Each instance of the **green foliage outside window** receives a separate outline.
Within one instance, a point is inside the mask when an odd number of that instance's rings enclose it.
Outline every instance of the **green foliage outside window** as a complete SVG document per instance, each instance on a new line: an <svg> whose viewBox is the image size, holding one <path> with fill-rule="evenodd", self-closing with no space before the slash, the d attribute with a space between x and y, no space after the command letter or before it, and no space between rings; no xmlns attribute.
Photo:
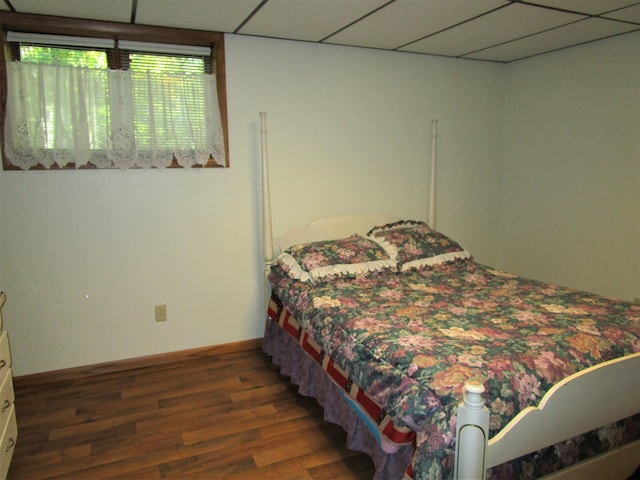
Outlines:
<svg viewBox="0 0 640 480"><path fill-rule="evenodd" d="M106 51L102 51L30 45L20 45L20 60L24 62L98 69L109 69ZM203 58L172 55L160 55L136 52L129 52L129 68L134 71L147 71L160 74L175 73L205 73L205 68Z"/></svg>
<svg viewBox="0 0 640 480"><path fill-rule="evenodd" d="M108 69L107 54L103 51L72 49L40 46L20 45L20 60L24 62L46 64L64 66L83 67L97 69Z"/></svg>

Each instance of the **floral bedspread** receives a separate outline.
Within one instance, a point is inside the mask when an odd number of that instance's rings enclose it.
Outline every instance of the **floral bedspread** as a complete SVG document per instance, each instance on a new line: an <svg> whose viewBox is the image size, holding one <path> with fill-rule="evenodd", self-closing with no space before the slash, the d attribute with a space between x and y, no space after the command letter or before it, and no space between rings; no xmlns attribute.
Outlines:
<svg viewBox="0 0 640 480"><path fill-rule="evenodd" d="M418 433L413 468L415 479L445 478L452 474L456 408L462 397L463 385L467 380L476 379L485 384L487 404L491 412L490 425L491 435L495 434L521 410L530 405L536 405L553 384L565 377L594 364L640 351L640 306L515 276L468 260L460 260L432 267L400 273L385 271L356 278L333 278L313 285L290 279L279 267L274 267L270 277L274 290L304 328L350 376L387 410L396 423L410 426ZM640 436L637 430L631 435Z"/></svg>

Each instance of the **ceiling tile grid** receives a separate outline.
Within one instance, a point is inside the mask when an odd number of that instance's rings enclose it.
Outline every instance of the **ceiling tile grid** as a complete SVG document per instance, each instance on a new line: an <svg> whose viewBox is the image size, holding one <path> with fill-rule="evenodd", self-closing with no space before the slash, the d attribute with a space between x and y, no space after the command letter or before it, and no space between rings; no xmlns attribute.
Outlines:
<svg viewBox="0 0 640 480"><path fill-rule="evenodd" d="M483 49L565 24L586 18L586 16L549 9L542 9L524 4L512 3L500 9L474 19L456 27L449 29L408 46L402 50L424 53L433 53L452 56L461 56L467 53Z"/></svg>
<svg viewBox="0 0 640 480"><path fill-rule="evenodd" d="M383 6L389 0L367 0L355 1L333 0L310 1L290 0L269 0L262 7L237 33L298 40L315 41L320 41L334 32L352 23L356 22L362 17Z"/></svg>
<svg viewBox="0 0 640 480"><path fill-rule="evenodd" d="M640 31L640 0L107 0L0 0L0 10L27 13L215 31L245 35L455 57L498 62L509 62L634 31Z"/></svg>
<svg viewBox="0 0 640 480"><path fill-rule="evenodd" d="M120 22L129 22L131 17L132 4L132 0L119 0L101 1L91 0L87 1L77 0L58 0L54 1L50 0L5 0L4 3L8 9L22 13L50 15L84 18L95 20L100 20Z"/></svg>
<svg viewBox="0 0 640 480"><path fill-rule="evenodd" d="M135 11L135 23L149 25L204 30L229 32L229 28L233 28L241 24L260 5L261 0L153 0L137 0ZM133 0L127 0L131 5Z"/></svg>
<svg viewBox="0 0 640 480"><path fill-rule="evenodd" d="M347 28L329 37L325 42L347 45L360 46L365 45L369 47L393 50L459 23L491 11L506 4L504 0L477 0L473 2L461 2L446 0L417 1L413 0L397 0Z"/></svg>
<svg viewBox="0 0 640 480"><path fill-rule="evenodd" d="M576 45L628 32L637 29L635 26L619 22L615 22L598 18L590 17L584 20L567 25L560 28L551 29L535 35L499 45L463 56L465 58L508 62L523 58L550 52Z"/></svg>

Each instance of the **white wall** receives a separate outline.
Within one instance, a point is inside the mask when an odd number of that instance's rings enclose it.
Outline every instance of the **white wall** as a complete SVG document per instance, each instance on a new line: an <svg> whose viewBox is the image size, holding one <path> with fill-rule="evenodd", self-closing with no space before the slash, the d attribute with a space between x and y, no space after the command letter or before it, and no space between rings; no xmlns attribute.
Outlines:
<svg viewBox="0 0 640 480"><path fill-rule="evenodd" d="M502 177L501 181L499 265L512 272L624 299L640 296L640 34L638 32L509 64L506 82Z"/></svg>
<svg viewBox="0 0 640 480"><path fill-rule="evenodd" d="M274 233L320 216L341 213L389 212L408 218L426 218L430 119L439 119L438 226L487 263L497 262L497 246L493 237L498 225L498 178L501 148L502 92L505 69L502 65L361 49L234 36L226 36L226 48L231 168L227 170L153 171L5 172L0 176L0 257L2 288L7 292L6 327L10 331L15 373L20 375L260 337L263 331L262 270L260 235L259 111L268 111ZM167 304L168 322L154 323L154 304Z"/></svg>
<svg viewBox="0 0 640 480"><path fill-rule="evenodd" d="M4 172L2 198L4 287L7 292L6 318L17 374L42 371L256 337L262 332L258 325L244 320L259 315L256 297L260 280L249 274L256 266L257 251L253 244L255 216L251 202L252 190L242 176L251 178L252 172L240 164L233 171L195 171ZM153 305L167 303L169 321L155 324Z"/></svg>

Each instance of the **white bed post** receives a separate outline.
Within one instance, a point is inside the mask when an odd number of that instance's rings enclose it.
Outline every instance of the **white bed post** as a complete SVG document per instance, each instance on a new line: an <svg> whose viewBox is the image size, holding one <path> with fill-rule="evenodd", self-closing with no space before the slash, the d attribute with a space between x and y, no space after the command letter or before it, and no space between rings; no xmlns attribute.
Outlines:
<svg viewBox="0 0 640 480"><path fill-rule="evenodd" d="M459 406L457 412L456 441L454 475L455 480L478 480L486 478L485 460L487 449L489 429L489 412L484 403L482 395L485 389L481 383L474 381L470 381L465 384L465 393L463 402Z"/></svg>
<svg viewBox="0 0 640 480"><path fill-rule="evenodd" d="M261 157L262 179L262 212L263 246L263 255L265 263L264 280L264 301L265 313L269 303L269 283L267 279L274 255L272 230L271 213L268 161L267 138L266 112L260 112L261 126L260 132L261 134Z"/></svg>
<svg viewBox="0 0 640 480"><path fill-rule="evenodd" d="M429 195L428 216L428 225L435 230L436 214L435 204L436 194L436 174L437 152L436 148L437 146L437 119L432 119L431 144L431 163Z"/></svg>

